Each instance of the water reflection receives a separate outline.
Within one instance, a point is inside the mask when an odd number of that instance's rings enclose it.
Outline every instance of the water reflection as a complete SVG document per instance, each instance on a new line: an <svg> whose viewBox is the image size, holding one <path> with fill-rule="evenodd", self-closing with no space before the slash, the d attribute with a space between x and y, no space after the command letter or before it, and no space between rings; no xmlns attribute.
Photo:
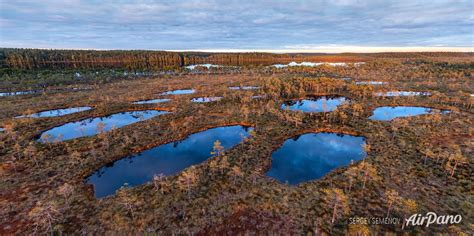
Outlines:
<svg viewBox="0 0 474 236"><path fill-rule="evenodd" d="M134 123L152 118L156 116L169 113L164 111L148 110L143 111L134 111L118 113L103 117L92 118L74 122L70 122L60 126L51 129L43 133L38 141L43 142L52 142L63 141L81 137L95 135L101 132L106 132L114 128L119 128Z"/></svg>
<svg viewBox="0 0 474 236"><path fill-rule="evenodd" d="M385 107L380 107L376 108L373 112L373 115L369 117L369 119L374 120L388 121L399 117L405 117L414 116L439 112L442 114L448 113L450 111L441 111L439 110L426 107L401 106L392 107L388 106L383 106Z"/></svg>
<svg viewBox="0 0 474 236"><path fill-rule="evenodd" d="M32 118L53 117L55 117L62 116L79 112L86 111L91 109L91 107L74 107L72 108L59 109L44 111L28 115L17 116L16 118L27 118L25 117Z"/></svg>
<svg viewBox="0 0 474 236"><path fill-rule="evenodd" d="M315 97L294 101L286 101L281 107L282 109L297 110L305 112L327 112L334 111L338 106L342 104L347 100L345 97L333 96L321 96L319 97Z"/></svg>
<svg viewBox="0 0 474 236"><path fill-rule="evenodd" d="M201 103L205 103L218 101L222 99L222 97L198 97L200 98L195 98L191 99L192 102Z"/></svg>
<svg viewBox="0 0 474 236"><path fill-rule="evenodd" d="M249 135L249 132L252 128L240 126L228 126L209 129L198 133L192 134L183 140L162 145L156 147L114 162L112 165L103 167L91 176L87 178L86 182L94 185L95 196L99 198L113 194L118 189L127 183L128 186L136 186L152 180L154 175L162 174L166 176L175 174L190 166L198 164L208 159L211 155L215 141L219 140L223 148L228 149L243 141L243 139Z"/></svg>
<svg viewBox="0 0 474 236"><path fill-rule="evenodd" d="M171 99L154 99L150 100L144 100L133 102L133 104L149 104L162 103L171 101Z"/></svg>
<svg viewBox="0 0 474 236"><path fill-rule="evenodd" d="M431 94L428 92L423 92L405 91L391 91L389 92L380 92L376 93L376 96L395 97L400 96L428 96Z"/></svg>
<svg viewBox="0 0 474 236"><path fill-rule="evenodd" d="M18 91L14 92L0 92L0 97L12 96L21 95L32 94L37 92L35 91Z"/></svg>
<svg viewBox="0 0 474 236"><path fill-rule="evenodd" d="M241 86L243 87L237 86L230 86L232 87L227 87L231 90L255 90L261 88L258 86Z"/></svg>
<svg viewBox="0 0 474 236"><path fill-rule="evenodd" d="M193 89L177 89L179 90L174 90L161 93L160 95L178 95L191 94L195 93L195 90Z"/></svg>
<svg viewBox="0 0 474 236"><path fill-rule="evenodd" d="M267 176L274 178L282 183L286 183L293 185L320 178L336 168L349 165L353 161L357 161L363 159L366 155L363 147L366 138L354 136L335 133L308 133L285 141L279 149L272 153L272 164L271 169L267 172Z"/></svg>
<svg viewBox="0 0 474 236"><path fill-rule="evenodd" d="M193 65L189 65L184 67L190 70L193 70L200 67L204 67L208 69L212 68L212 67L216 68L220 67L224 67L222 65L208 64L197 64Z"/></svg>
<svg viewBox="0 0 474 236"><path fill-rule="evenodd" d="M387 84L387 82L377 81L359 81L355 83L358 85L380 85Z"/></svg>
<svg viewBox="0 0 474 236"><path fill-rule="evenodd" d="M335 67L342 66L340 67L345 67L350 65L359 66L365 64L365 62L348 63L344 62L303 62L299 63L295 62L291 62L287 64L276 64L272 65L273 67L280 68L290 67L299 66L315 67L325 65Z"/></svg>

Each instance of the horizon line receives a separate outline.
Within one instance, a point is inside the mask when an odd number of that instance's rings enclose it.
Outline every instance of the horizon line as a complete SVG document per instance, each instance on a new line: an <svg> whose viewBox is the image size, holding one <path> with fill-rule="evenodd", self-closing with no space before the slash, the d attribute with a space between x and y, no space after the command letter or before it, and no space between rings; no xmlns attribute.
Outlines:
<svg viewBox="0 0 474 236"><path fill-rule="evenodd" d="M449 52L470 53L474 52L474 47L453 47L431 46L417 46L397 47L375 46L371 47L367 46L331 46L303 47L294 46L282 49L236 49L228 48L206 49L150 49L130 48L126 49L120 48L86 48L72 47L68 48L50 47L40 47L36 48L28 47L0 47L1 48L26 49L36 49L59 50L86 50L109 51L117 50L130 51L135 50L156 51L179 52L196 52L219 53L274 53L278 54L289 53L333 53L337 54L350 53L389 53L396 52L400 53L419 52Z"/></svg>

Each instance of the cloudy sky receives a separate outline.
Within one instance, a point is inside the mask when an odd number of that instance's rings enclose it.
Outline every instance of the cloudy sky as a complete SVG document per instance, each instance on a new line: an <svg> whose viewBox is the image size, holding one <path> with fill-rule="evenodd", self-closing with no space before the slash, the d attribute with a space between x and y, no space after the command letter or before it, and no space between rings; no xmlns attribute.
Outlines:
<svg viewBox="0 0 474 236"><path fill-rule="evenodd" d="M197 50L314 51L352 51L378 49L383 51L424 48L431 49L455 48L472 51L474 46L474 0L468 0L326 0L218 0L79 0L0 0L0 47L111 49Z"/></svg>

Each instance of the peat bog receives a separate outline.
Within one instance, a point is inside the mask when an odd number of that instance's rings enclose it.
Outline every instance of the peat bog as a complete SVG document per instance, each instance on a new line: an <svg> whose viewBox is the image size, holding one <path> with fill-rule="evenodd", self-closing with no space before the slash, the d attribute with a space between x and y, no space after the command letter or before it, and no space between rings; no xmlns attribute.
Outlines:
<svg viewBox="0 0 474 236"><path fill-rule="evenodd" d="M306 235L423 234L467 234L471 232L472 191L474 102L473 53L303 54L226 54L144 51L98 51L2 49L9 63L0 80L1 91L56 91L20 96L1 96L0 108L0 205L0 235L43 234L63 235L88 234L151 234L208 235L261 234ZM424 214L428 212L462 214L463 220L458 224L425 227L394 225L349 225L349 217L395 217L402 220L413 214ZM89 105L92 109L48 118L18 119L14 117L59 108L71 108ZM184 66L200 64L224 65L216 67L197 66L191 70ZM372 81L385 83L360 83L356 81ZM286 65L282 69L270 65ZM209 103L193 103L193 99ZM214 103L214 97L224 98Z"/></svg>

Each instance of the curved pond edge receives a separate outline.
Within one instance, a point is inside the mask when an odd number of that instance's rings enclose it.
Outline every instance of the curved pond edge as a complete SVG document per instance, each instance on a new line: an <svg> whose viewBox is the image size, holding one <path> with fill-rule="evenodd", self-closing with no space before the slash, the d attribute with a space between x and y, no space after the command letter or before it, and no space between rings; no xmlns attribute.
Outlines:
<svg viewBox="0 0 474 236"><path fill-rule="evenodd" d="M272 148L264 166L264 167L261 171L262 177L266 179L274 184L284 185L291 188L297 188L307 184L317 181L321 181L328 177L332 173L336 172L344 168L347 168L351 166L356 165L361 162L366 160L369 156L370 151L365 153L365 157L360 160L354 162L347 165L335 168L323 176L319 178L307 181L292 185L290 185L283 183L276 179L267 175L267 173L271 170L273 161L272 157L273 153L280 149L284 145L286 141L303 135L310 134L326 133L348 135L363 138L365 143L370 145L369 138L361 133L353 130L332 129L328 128L319 128L317 129L307 129L303 131L295 133L290 136L286 136L277 140L278 144L273 147Z"/></svg>
<svg viewBox="0 0 474 236"><path fill-rule="evenodd" d="M147 109L140 108L142 109L134 108L136 109L133 108L125 110L115 111L111 113L103 114L95 114L91 116L84 117L68 121L52 126L49 127L36 132L38 132L38 134L33 135L32 139L37 142L40 143L45 144L47 143L39 142L38 141L41 137L43 133L54 128L59 127L68 123L78 122L84 120L110 116L114 114L127 112L140 111L148 111L152 110L169 112L169 114L173 113L173 110L169 108L154 107ZM86 136L77 138L76 139L79 139L87 137L93 137L91 136ZM66 140L60 142L67 142L75 139L70 139L71 140ZM167 114L162 114L165 115Z"/></svg>
<svg viewBox="0 0 474 236"><path fill-rule="evenodd" d="M175 139L150 143L131 150L125 154L117 155L108 160L104 163L96 165L92 168L85 174L78 176L82 179L82 183L86 186L88 190L88 194L92 197L97 201L102 200L108 198L113 198L117 196L115 194L103 197L104 198L96 198L94 192L94 188L92 184L87 183L87 179L91 176L95 174L99 169L105 166L110 165L120 160L147 150L163 145L175 142L178 142L185 139L191 135L215 128L235 126L239 126L251 128L255 129L255 125L250 123L242 122L228 122L230 123L217 124L210 126L205 126L199 129L186 133L186 135L182 135ZM191 167L190 166L175 174L166 177L173 178L178 176L187 169ZM207 164L211 158L209 158L204 161L198 164L191 166L203 165ZM145 185L150 184L150 181L136 186L130 188L137 188ZM228 151L245 142L245 138L244 140L226 151Z"/></svg>

